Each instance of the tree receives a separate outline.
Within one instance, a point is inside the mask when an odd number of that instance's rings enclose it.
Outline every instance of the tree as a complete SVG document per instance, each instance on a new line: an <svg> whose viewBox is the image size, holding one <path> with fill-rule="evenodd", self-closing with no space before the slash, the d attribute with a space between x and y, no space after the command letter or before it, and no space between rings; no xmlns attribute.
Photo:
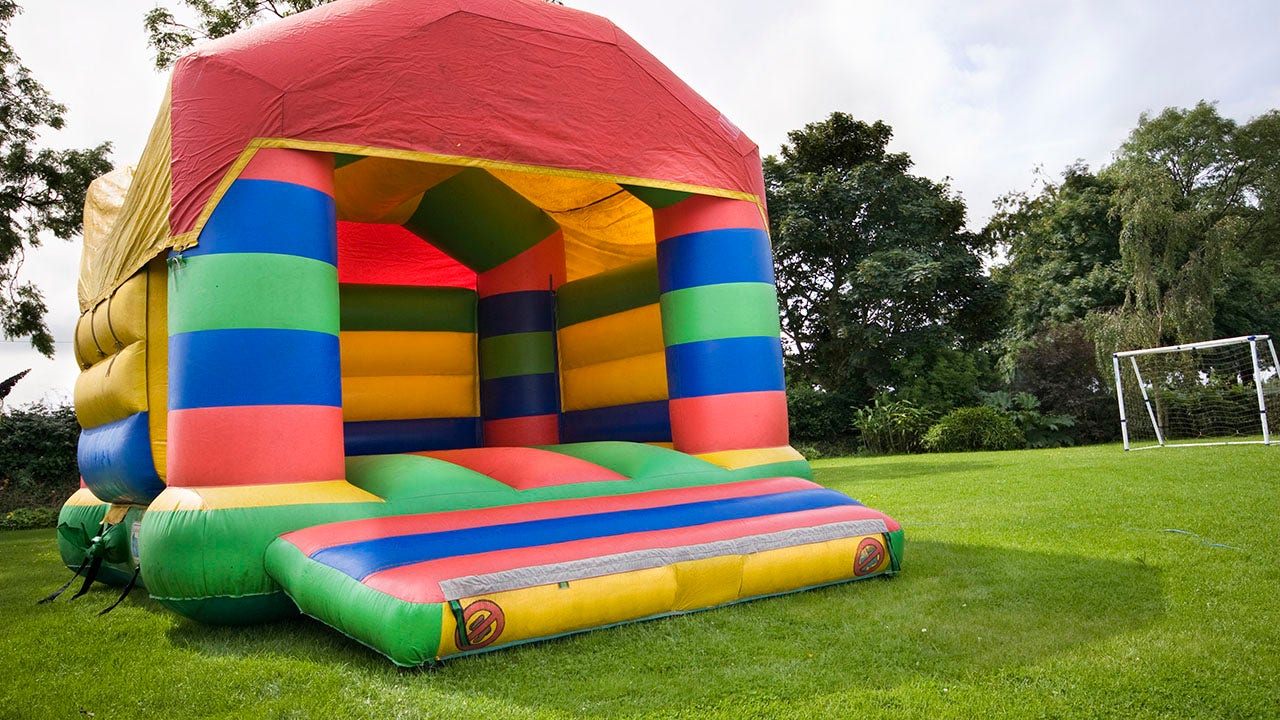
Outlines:
<svg viewBox="0 0 1280 720"><path fill-rule="evenodd" d="M199 41L219 38L249 27L261 21L284 17L327 4L333 0L178 0L180 6L185 6L186 14L195 14L194 24L189 25L179 21L173 11L164 6L157 6L144 15L144 26L148 34L148 44L155 52L154 62L157 69L167 69ZM545 0L550 4L563 5L560 0Z"/></svg>
<svg viewBox="0 0 1280 720"><path fill-rule="evenodd" d="M162 70L169 67L198 41L222 37L251 26L265 19L280 18L320 6L333 0L215 0L178 0L196 18L193 26L179 22L173 11L164 6L157 6L144 15L144 26L148 34L148 44L155 52L155 67Z"/></svg>
<svg viewBox="0 0 1280 720"><path fill-rule="evenodd" d="M929 375L942 357L955 369L951 351L969 352L991 337L991 318L999 304L999 295L982 272L982 256L989 246L983 237L964 230L965 205L948 185L910 174L911 160L907 154L887 152L893 129L882 122L867 124L840 112L789 134L779 157L766 157L764 167L788 369L794 382L809 384L865 404L879 392L911 385Z"/></svg>
<svg viewBox="0 0 1280 720"><path fill-rule="evenodd" d="M7 339L29 337L33 348L51 358L54 353L53 337L44 321L48 309L36 284L22 281L20 275L27 249L40 246L43 231L65 241L81 231L85 193L90 181L111 169L108 142L89 149L54 150L36 148L43 131L63 128L66 107L53 101L45 88L29 72L7 40L10 24L21 8L12 0L0 0L0 328Z"/></svg>
<svg viewBox="0 0 1280 720"><path fill-rule="evenodd" d="M1118 153L1116 162L1106 171L1116 185L1115 208L1121 222L1120 247L1125 270L1129 276L1125 301L1121 309L1095 319L1093 327L1109 346L1127 345L1137 347L1203 340L1226 335L1259 331L1256 322L1273 323L1279 318L1280 284L1274 279L1280 256L1276 241L1277 217L1275 168L1280 149L1280 122L1273 111L1243 126L1220 115L1212 104L1201 102L1191 109L1168 108L1154 118L1145 114Z"/></svg>
<svg viewBox="0 0 1280 720"><path fill-rule="evenodd" d="M1123 302L1126 280L1121 265L1119 238L1121 225L1115 213L1112 198L1115 187L1109 179L1094 174L1080 161L1066 168L1059 183L1044 181L1040 192L1035 197L1016 192L997 200L997 211L984 230L991 242L1002 248L1008 262L992 270L992 278L1007 295L1010 322L1004 340L1005 354L1014 354L1034 336L1050 326L1084 319L1089 312L1119 307Z"/></svg>

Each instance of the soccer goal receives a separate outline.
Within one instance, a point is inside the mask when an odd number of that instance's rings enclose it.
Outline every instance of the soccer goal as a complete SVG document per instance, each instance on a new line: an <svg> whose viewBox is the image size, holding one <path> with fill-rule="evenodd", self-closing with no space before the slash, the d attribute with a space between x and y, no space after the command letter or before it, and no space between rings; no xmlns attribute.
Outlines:
<svg viewBox="0 0 1280 720"><path fill-rule="evenodd" d="M1253 335L1187 344L1121 352L1112 355L1124 450L1174 446L1189 446L1227 444L1271 444L1272 427L1268 419L1267 406L1280 404L1280 363L1269 335Z"/></svg>

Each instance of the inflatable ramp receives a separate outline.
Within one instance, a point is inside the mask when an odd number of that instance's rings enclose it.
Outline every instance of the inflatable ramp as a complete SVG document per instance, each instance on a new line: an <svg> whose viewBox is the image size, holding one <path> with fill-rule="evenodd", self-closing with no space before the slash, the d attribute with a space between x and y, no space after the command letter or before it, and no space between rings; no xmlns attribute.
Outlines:
<svg viewBox="0 0 1280 720"><path fill-rule="evenodd" d="M59 547L67 567L108 582L139 582L167 608L207 623L261 623L305 612L405 664L895 571L902 558L902 530L891 519L812 483L809 465L790 445L778 304L758 148L720 113L607 19L537 0L340 0L208 44L178 64L140 162L96 180L88 193L75 342L82 487L60 516Z"/></svg>
<svg viewBox="0 0 1280 720"><path fill-rule="evenodd" d="M639 619L656 617L894 571L892 538L901 534L895 522L843 495L798 478L774 478L636 491L636 487L670 485L680 478L658 476L637 480L619 477L576 486L577 498L528 502L496 507L409 515L326 524L285 534L267 549L267 569L303 611L383 653L399 665L417 665L449 655L472 652ZM522 477L515 481L499 476L493 480L534 490L527 468L545 468L552 451L519 449L523 462L513 465L508 449L443 452L466 465L505 465ZM676 453L642 446L635 448L665 461ZM611 471L578 460L576 471ZM592 448L619 454L617 447Z"/></svg>

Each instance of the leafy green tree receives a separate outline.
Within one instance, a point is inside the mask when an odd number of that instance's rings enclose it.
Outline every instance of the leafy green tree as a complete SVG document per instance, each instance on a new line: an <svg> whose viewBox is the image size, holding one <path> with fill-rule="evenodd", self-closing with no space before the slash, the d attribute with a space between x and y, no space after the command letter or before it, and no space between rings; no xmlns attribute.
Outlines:
<svg viewBox="0 0 1280 720"><path fill-rule="evenodd" d="M1121 223L1120 248L1128 280L1125 303L1118 311L1099 317L1092 327L1107 346L1146 346L1208 339L1217 336L1254 332L1280 319L1275 273L1280 256L1277 240L1276 169L1280 146L1280 120L1273 111L1243 126L1220 115L1212 104L1202 102L1190 109L1170 108L1153 117L1144 114L1106 173L1116 185L1114 200Z"/></svg>
<svg viewBox="0 0 1280 720"><path fill-rule="evenodd" d="M44 320L48 309L37 286L20 278L26 250L41 245L41 234L47 232L60 239L68 239L81 231L85 192L90 181L111 169L109 142L90 149L53 150L37 147L43 132L63 128L66 108L55 102L24 65L8 41L9 27L21 8L12 0L0 0L0 328L5 338L29 338L34 349L51 358L54 353L54 340Z"/></svg>
<svg viewBox="0 0 1280 720"><path fill-rule="evenodd" d="M790 371L800 381L866 404L881 391L904 386L933 368L909 362L911 358L944 356L946 350L970 352L992 336L991 318L997 311L1001 298L982 271L982 255L990 248L984 237L965 231L965 204L948 185L910 174L911 160L907 154L886 151L893 132L884 122L866 123L839 112L791 133L779 157L769 156L764 163L783 329Z"/></svg>
<svg viewBox="0 0 1280 720"><path fill-rule="evenodd" d="M55 406L36 404L0 413L0 514L22 507L58 507L79 486L76 455L80 428L73 409L68 405Z"/></svg>
<svg viewBox="0 0 1280 720"><path fill-rule="evenodd" d="M169 68L198 41L223 37L267 19L280 18L326 4L332 0L179 0L179 7L185 7L184 15L194 15L193 24L185 24L166 6L158 5L144 15L144 26L148 34L148 44L155 53L154 61L157 69Z"/></svg>
<svg viewBox="0 0 1280 720"><path fill-rule="evenodd" d="M1007 295L1009 326L1005 341L1005 351L1016 353L1029 339L1051 325L1083 320L1090 311L1115 308L1123 304L1126 278L1122 268L1119 247L1120 224L1111 199L1116 187L1109 179L1093 174L1085 164L1078 162L1066 168L1059 183L1045 182L1036 196L1016 192L998 200L998 209L983 232L1003 250L1008 262L993 269L992 278Z"/></svg>

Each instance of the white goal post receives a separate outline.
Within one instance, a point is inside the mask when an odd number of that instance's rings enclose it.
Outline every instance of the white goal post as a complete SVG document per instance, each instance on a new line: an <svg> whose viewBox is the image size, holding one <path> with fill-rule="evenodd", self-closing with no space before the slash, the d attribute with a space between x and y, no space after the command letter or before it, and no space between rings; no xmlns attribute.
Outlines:
<svg viewBox="0 0 1280 720"><path fill-rule="evenodd" d="M1185 344L1113 353L1112 357L1124 450L1172 446L1194 446L1228 444L1271 444L1271 428L1266 410L1267 398L1280 395L1280 360L1269 335L1253 335ZM1132 446L1144 438L1155 444Z"/></svg>

